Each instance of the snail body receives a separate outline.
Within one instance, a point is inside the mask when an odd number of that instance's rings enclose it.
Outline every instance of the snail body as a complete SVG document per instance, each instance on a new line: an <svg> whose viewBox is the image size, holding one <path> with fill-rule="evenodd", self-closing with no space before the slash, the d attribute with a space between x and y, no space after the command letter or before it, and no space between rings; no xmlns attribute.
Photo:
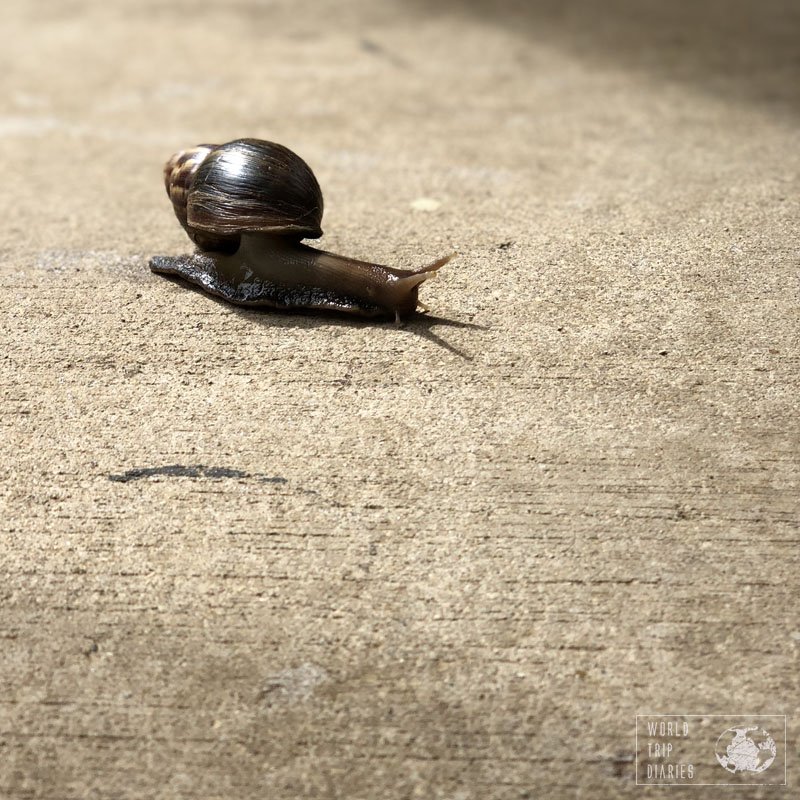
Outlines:
<svg viewBox="0 0 800 800"><path fill-rule="evenodd" d="M453 257L448 255L418 270L398 269L325 252L301 243L302 239L322 236L323 195L312 171L300 157L280 144L254 139L239 139L220 146L202 145L175 154L165 165L165 185L178 219L199 250L193 255L175 257L157 256L149 262L153 272L176 275L234 304L289 309L323 309L340 311L367 317L393 315L398 321L418 308L418 287Z"/></svg>

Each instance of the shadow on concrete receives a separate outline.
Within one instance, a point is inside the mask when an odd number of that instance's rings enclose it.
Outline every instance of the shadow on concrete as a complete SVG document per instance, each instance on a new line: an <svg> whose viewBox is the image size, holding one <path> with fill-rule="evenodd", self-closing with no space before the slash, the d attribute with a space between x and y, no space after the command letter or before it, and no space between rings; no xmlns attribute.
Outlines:
<svg viewBox="0 0 800 800"><path fill-rule="evenodd" d="M390 320L362 318L323 310L278 310L271 308L247 307L235 305L222 298L204 292L199 287L176 276L164 274L159 276L180 287L204 295L208 300L221 306L254 323L275 328L280 327L309 328L326 327L395 327L400 335L409 333L426 339L453 354L468 361L472 361L473 357L448 342L432 330L435 326L484 331L490 329L486 326L437 316L426 313L417 313L399 325Z"/></svg>
<svg viewBox="0 0 800 800"><path fill-rule="evenodd" d="M795 0L595 0L441 0L433 5L424 0L404 0L420 15L468 15L486 24L510 27L521 36L573 52L577 58L631 70L640 70L665 81L681 83L714 96L749 102L775 112L800 115L800 3Z"/></svg>
<svg viewBox="0 0 800 800"><path fill-rule="evenodd" d="M364 319L322 311L306 310L279 311L272 309L247 308L234 306L219 298L209 298L219 303L225 305L239 315L251 319L258 324L267 325L271 327L293 327L304 328L327 327L357 327L361 328L365 326L394 327L399 335L412 334L423 338L465 360L472 361L474 357L453 345L432 330L435 326L477 330L489 330L486 326L419 313L399 325L390 320Z"/></svg>

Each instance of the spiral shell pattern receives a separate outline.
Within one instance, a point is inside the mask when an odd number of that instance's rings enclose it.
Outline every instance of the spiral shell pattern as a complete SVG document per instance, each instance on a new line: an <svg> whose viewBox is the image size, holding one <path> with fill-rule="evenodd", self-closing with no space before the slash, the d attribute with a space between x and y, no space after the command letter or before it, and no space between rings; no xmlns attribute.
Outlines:
<svg viewBox="0 0 800 800"><path fill-rule="evenodd" d="M192 240L203 250L233 252L238 248L242 233L258 233L295 239L320 238L323 200L319 185L309 166L295 153L280 144L263 140L243 138L221 145L203 144L175 153L164 167L165 185L177 217Z"/></svg>
<svg viewBox="0 0 800 800"><path fill-rule="evenodd" d="M208 156L219 145L211 144L203 144L176 152L164 165L164 180L167 193L172 203L176 216L192 240L201 250L226 252L235 250L238 243L238 237L218 235L205 231L200 231L188 224L188 195L198 169Z"/></svg>
<svg viewBox="0 0 800 800"><path fill-rule="evenodd" d="M164 167L164 177L167 193L174 206L176 215L185 226L187 217L186 209L187 205L188 192L197 169L216 145L198 145L198 146L177 152L167 161Z"/></svg>

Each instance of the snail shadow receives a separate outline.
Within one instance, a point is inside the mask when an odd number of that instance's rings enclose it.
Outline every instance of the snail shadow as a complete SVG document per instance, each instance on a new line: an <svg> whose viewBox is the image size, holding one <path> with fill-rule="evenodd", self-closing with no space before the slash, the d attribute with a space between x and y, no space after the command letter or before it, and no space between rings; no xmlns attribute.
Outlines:
<svg viewBox="0 0 800 800"><path fill-rule="evenodd" d="M430 341L451 353L458 356L467 361L473 361L475 357L464 352L433 332L432 327L437 326L442 326L458 328L474 329L484 331L489 330L491 327L461 321L453 320L424 313L418 314L408 322L404 324L401 328Z"/></svg>
<svg viewBox="0 0 800 800"><path fill-rule="evenodd" d="M279 310L255 306L250 307L233 304L224 299L205 292L199 287L176 276L165 274L161 276L178 287L196 292L210 301L255 324L271 328L296 328L309 329L326 327L363 328L367 326L396 329L398 333L410 333L426 340L467 361L471 361L475 358L432 331L433 327L446 327L459 329L483 331L490 330L488 326L418 312L407 320L399 324L387 318L364 318L326 310L296 309Z"/></svg>
<svg viewBox="0 0 800 800"><path fill-rule="evenodd" d="M467 361L473 361L474 357L447 341L432 330L436 326L484 331L490 329L486 326L420 313L399 324L391 320L362 318L327 311L301 310L279 311L272 309L249 308L234 306L219 298L212 298L217 302L230 308L239 316L250 319L258 324L270 327L318 328L327 327L363 328L369 326L385 328L392 327L399 333L409 333L420 337Z"/></svg>

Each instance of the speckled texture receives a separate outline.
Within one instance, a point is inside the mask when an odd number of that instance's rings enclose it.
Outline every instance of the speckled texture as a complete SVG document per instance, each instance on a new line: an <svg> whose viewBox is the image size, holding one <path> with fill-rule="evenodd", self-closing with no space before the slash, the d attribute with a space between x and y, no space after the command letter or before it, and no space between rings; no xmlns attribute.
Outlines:
<svg viewBox="0 0 800 800"><path fill-rule="evenodd" d="M633 784L634 714L661 712L789 714L789 789L657 790L671 797L788 797L797 788L798 696L798 203L800 88L798 6L790 0L500 4L409 0L296 3L9 3L4 4L0 146L2 164L0 426L0 798L198 798L639 798L653 793ZM278 140L307 159L325 192L324 249L407 268L457 249L459 254L424 291L432 313L399 330L389 323L239 310L149 273L149 256L186 253L187 241L163 192L162 162L179 147L241 136Z"/></svg>

